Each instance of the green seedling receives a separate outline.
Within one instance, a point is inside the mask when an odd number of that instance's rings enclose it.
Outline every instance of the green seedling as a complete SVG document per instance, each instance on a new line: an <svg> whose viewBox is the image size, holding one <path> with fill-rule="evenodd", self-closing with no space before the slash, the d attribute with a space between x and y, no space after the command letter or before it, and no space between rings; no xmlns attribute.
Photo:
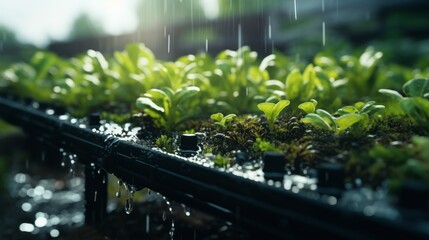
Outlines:
<svg viewBox="0 0 429 240"><path fill-rule="evenodd" d="M222 127L220 128L225 129L227 127L227 123L231 122L236 116L236 114L229 114L225 116L221 113L214 113L216 114L212 114L210 117L215 123L216 125Z"/></svg>
<svg viewBox="0 0 429 240"><path fill-rule="evenodd" d="M160 148L160 149L165 151L169 153L174 153L175 148L173 139L172 138L165 135L162 135L156 139L155 142L156 146Z"/></svg>
<svg viewBox="0 0 429 240"><path fill-rule="evenodd" d="M405 96L394 90L386 89L380 89L379 92L394 99L394 100L399 102L401 109L423 129L429 132L429 79L413 79L404 84L402 89L405 95Z"/></svg>
<svg viewBox="0 0 429 240"><path fill-rule="evenodd" d="M362 131L368 128L370 123L370 116L379 110L384 109L384 105L376 105L374 101L371 101L366 103L360 102L357 103L353 106L346 106L339 109L335 115L338 117L335 117L328 112L322 109L318 109L313 113L309 113L301 120L305 123L311 124L316 127L322 128L328 130L333 131L337 134L341 134L346 130L353 126L360 121L360 124L356 128Z"/></svg>
<svg viewBox="0 0 429 240"><path fill-rule="evenodd" d="M227 168L230 163L230 159L227 157L225 157L219 154L217 154L214 159L214 165L218 167L222 167Z"/></svg>
<svg viewBox="0 0 429 240"><path fill-rule="evenodd" d="M171 131L186 120L190 118L198 115L198 111L196 108L197 104L194 97L198 94L200 88L193 86L188 87L182 87L175 91L167 87L160 89L151 89L142 97L138 98L136 101L136 106L144 111L155 120L158 125L165 128L167 131Z"/></svg>
<svg viewBox="0 0 429 240"><path fill-rule="evenodd" d="M274 131L274 124L276 120L282 111L290 104L290 100L282 100L278 102L274 104L275 103L264 102L266 103L261 103L257 105L258 109L262 111L265 114L270 131Z"/></svg>
<svg viewBox="0 0 429 240"><path fill-rule="evenodd" d="M318 103L316 100L312 99L310 101L302 103L299 106L298 104L298 108L302 110L306 113L308 114L310 113L314 113L316 111L316 107Z"/></svg>
<svg viewBox="0 0 429 240"><path fill-rule="evenodd" d="M278 148L272 143L268 141L264 140L261 138L256 138L256 140L253 146L254 149L258 152L263 153L268 151L272 151L282 153L282 150Z"/></svg>

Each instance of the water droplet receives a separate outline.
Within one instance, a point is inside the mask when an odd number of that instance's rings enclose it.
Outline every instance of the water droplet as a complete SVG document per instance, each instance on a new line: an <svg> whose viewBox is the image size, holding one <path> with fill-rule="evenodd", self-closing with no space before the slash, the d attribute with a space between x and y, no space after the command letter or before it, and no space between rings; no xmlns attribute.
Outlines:
<svg viewBox="0 0 429 240"><path fill-rule="evenodd" d="M174 220L173 222L172 220L171 228L169 232L169 234L171 238L172 239L173 239L175 228Z"/></svg>
<svg viewBox="0 0 429 240"><path fill-rule="evenodd" d="M165 210L162 214L162 220L165 221L166 221L166 214Z"/></svg>
<svg viewBox="0 0 429 240"><path fill-rule="evenodd" d="M185 215L189 217L191 214L190 209L187 207L184 208Z"/></svg>
<svg viewBox="0 0 429 240"><path fill-rule="evenodd" d="M127 191L127 197L125 207L125 211L128 215L129 214L132 212L133 208L133 200L135 191L135 187L131 185L125 184L124 183L125 188Z"/></svg>
<svg viewBox="0 0 429 240"><path fill-rule="evenodd" d="M148 213L146 216L146 233L149 233L150 227L150 217Z"/></svg>
<svg viewBox="0 0 429 240"><path fill-rule="evenodd" d="M121 190L123 183L121 179L118 179L118 190L115 195L118 199L119 198L121 197Z"/></svg>
<svg viewBox="0 0 429 240"><path fill-rule="evenodd" d="M130 214L132 212L133 208L133 199L131 198L127 198L125 206L125 210L126 214Z"/></svg>

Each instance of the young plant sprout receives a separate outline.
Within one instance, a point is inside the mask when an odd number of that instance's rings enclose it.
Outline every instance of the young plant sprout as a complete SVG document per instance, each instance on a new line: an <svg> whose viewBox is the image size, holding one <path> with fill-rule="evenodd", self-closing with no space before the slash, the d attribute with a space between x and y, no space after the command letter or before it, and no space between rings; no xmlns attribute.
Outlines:
<svg viewBox="0 0 429 240"><path fill-rule="evenodd" d="M217 114L213 114L209 117L213 120L217 126L219 126L223 129L225 129L227 127L227 123L231 121L232 121L233 118L236 117L236 114L229 114L225 116L221 113L215 113Z"/></svg>
<svg viewBox="0 0 429 240"><path fill-rule="evenodd" d="M335 115L338 117L335 117L328 112L322 109L318 109L313 113L308 113L301 121L305 123L312 124L313 126L321 128L335 132L336 134L340 134L353 126L359 122L363 122L359 127L361 131L367 128L369 124L369 116L378 111L385 108L383 105L375 105L375 101L371 101L366 103L359 102L352 106L346 106L338 110Z"/></svg>
<svg viewBox="0 0 429 240"><path fill-rule="evenodd" d="M197 110L193 108L196 104L194 97L201 90L197 87L193 86L179 88L178 90L174 91L171 88L165 87L161 89L151 89L142 97L138 98L136 102L137 107L142 109L150 116L155 119L157 123L168 131L172 131L180 124L192 117L196 116Z"/></svg>
<svg viewBox="0 0 429 240"><path fill-rule="evenodd" d="M261 103L257 105L258 109L262 111L265 114L270 131L274 131L274 124L281 112L290 104L290 100L282 100L274 104L269 102Z"/></svg>
<svg viewBox="0 0 429 240"><path fill-rule="evenodd" d="M399 102L401 109L412 119L420 126L428 132L429 132L429 79L413 79L404 84L402 89L406 97L405 97L398 92L394 90L386 89L380 89L379 92L394 99L394 100Z"/></svg>

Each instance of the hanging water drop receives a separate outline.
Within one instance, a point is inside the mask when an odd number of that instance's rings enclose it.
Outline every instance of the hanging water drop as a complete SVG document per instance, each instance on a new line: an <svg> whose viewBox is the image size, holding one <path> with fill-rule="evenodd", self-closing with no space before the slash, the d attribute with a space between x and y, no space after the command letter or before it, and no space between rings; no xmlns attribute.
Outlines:
<svg viewBox="0 0 429 240"><path fill-rule="evenodd" d="M187 207L185 207L184 210L185 215L188 217L191 215L190 209Z"/></svg>
<svg viewBox="0 0 429 240"><path fill-rule="evenodd" d="M130 199L131 198L127 198L126 201L125 206L125 210L126 214L130 214L132 212L133 208L133 202L132 198Z"/></svg>
<svg viewBox="0 0 429 240"><path fill-rule="evenodd" d="M67 154L66 152L62 152L61 162L61 166L64 167L66 166L66 162ZM63 149L60 149L60 153L61 151Z"/></svg>
<svg viewBox="0 0 429 240"><path fill-rule="evenodd" d="M121 197L121 190L123 183L121 179L118 179L118 190L115 195L118 199L119 198Z"/></svg>
<svg viewBox="0 0 429 240"><path fill-rule="evenodd" d="M130 214L132 212L133 208L133 199L135 191L135 187L131 185L125 184L124 185L127 191L127 197L125 206L125 210L126 214Z"/></svg>
<svg viewBox="0 0 429 240"><path fill-rule="evenodd" d="M172 240L173 238L175 229L175 225L173 219L172 221L171 227L169 233L169 234L171 238Z"/></svg>

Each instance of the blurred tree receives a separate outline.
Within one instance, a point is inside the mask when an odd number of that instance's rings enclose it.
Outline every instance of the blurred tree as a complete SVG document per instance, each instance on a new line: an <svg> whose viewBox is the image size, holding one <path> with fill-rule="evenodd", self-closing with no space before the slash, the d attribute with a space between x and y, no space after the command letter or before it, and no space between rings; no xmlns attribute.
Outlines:
<svg viewBox="0 0 429 240"><path fill-rule="evenodd" d="M18 40L14 31L5 26L0 26L0 72L7 68L11 63L20 61L24 61L28 60L36 50L34 46L28 44L24 44L19 41Z"/></svg>
<svg viewBox="0 0 429 240"><path fill-rule="evenodd" d="M248 14L254 12L260 12L266 9L272 8L277 5L281 4L284 1L278 0L272 0L268 1L264 0L217 0L219 1L220 9L220 15L223 16L234 15L238 14L243 15Z"/></svg>
<svg viewBox="0 0 429 240"><path fill-rule="evenodd" d="M5 26L0 25L0 51L2 51L5 47L10 46L14 46L19 45L19 42L17 40L14 32Z"/></svg>
<svg viewBox="0 0 429 240"><path fill-rule="evenodd" d="M200 0L173 0L141 0L138 5L137 9L137 13L139 20L139 25L142 27L150 27L166 25L173 25L182 22L201 21L204 16L204 14L200 4Z"/></svg>
<svg viewBox="0 0 429 240"><path fill-rule="evenodd" d="M103 35L104 31L100 23L91 18L88 14L84 13L81 13L75 20L72 26L69 34L69 38L72 39L90 37Z"/></svg>

